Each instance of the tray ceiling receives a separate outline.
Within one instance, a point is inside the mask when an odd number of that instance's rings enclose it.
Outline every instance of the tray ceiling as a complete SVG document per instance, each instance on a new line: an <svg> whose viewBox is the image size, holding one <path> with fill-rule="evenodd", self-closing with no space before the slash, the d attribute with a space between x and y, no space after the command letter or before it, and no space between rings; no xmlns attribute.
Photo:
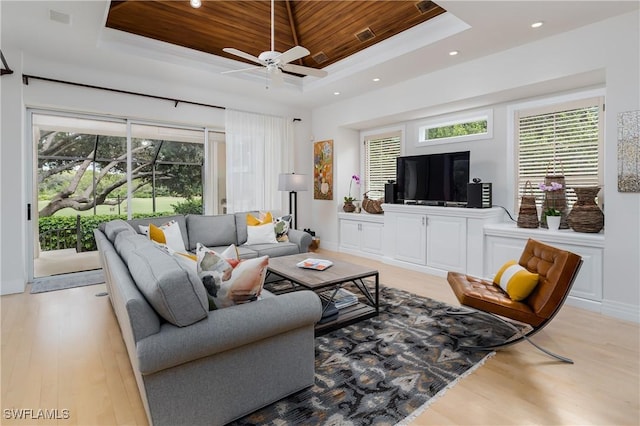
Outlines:
<svg viewBox="0 0 640 426"><path fill-rule="evenodd" d="M275 51L283 52L299 44L310 51L310 55L299 60L295 64L321 69L445 12L443 8L430 1L402 0L349 1L335 0L277 0L274 7L275 25ZM111 1L106 23L107 27L235 60L240 59L221 50L226 47L232 47L257 56L262 52L270 50L271 20L271 2L263 0L202 0L202 7L193 8L188 0L178 1Z"/></svg>

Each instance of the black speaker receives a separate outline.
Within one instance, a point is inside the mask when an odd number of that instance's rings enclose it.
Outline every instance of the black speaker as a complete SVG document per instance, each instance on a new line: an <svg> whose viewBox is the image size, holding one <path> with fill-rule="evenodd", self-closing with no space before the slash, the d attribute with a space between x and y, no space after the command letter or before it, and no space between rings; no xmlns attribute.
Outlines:
<svg viewBox="0 0 640 426"><path fill-rule="evenodd" d="M468 183L467 190L467 208L488 208L492 207L492 183L481 183L479 179L475 178L473 183Z"/></svg>
<svg viewBox="0 0 640 426"><path fill-rule="evenodd" d="M392 181L388 181L390 182L385 184L385 203L389 204L393 204L397 202L397 184Z"/></svg>

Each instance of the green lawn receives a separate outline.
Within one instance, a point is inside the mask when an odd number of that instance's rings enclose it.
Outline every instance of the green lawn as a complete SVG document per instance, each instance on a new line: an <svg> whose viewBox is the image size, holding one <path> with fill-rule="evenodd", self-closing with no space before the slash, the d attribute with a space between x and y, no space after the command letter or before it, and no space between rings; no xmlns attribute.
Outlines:
<svg viewBox="0 0 640 426"><path fill-rule="evenodd" d="M173 208L171 205L185 200L181 197L156 197L156 212L173 212ZM132 201L133 213L152 213L153 211L151 198L133 198ZM94 214L93 209L81 212L75 210L70 208L65 208L55 213L56 216L65 216L86 215L90 216ZM96 207L96 214L119 214L118 206L100 205ZM120 206L120 214L127 214L127 204L125 200ZM48 202L46 201L38 201L38 210L42 209Z"/></svg>

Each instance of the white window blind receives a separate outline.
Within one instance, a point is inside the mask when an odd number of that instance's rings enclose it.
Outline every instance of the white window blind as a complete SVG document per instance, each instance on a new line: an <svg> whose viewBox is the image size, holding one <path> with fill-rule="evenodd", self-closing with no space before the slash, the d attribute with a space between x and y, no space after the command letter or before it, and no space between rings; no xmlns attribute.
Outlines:
<svg viewBox="0 0 640 426"><path fill-rule="evenodd" d="M516 206L519 205L526 181L531 181L538 205L542 202L543 196L537 185L544 181L545 175L561 175L565 176L566 196L569 208L577 199L572 187L602 185L601 168L603 129L603 98L597 97L529 110L521 110L516 113L516 123L518 186Z"/></svg>
<svg viewBox="0 0 640 426"><path fill-rule="evenodd" d="M365 150L365 167L364 192L369 191L368 197L375 199L380 198L384 196L384 185L390 180L396 180L396 158L401 154L401 139L399 135L396 136L372 137L364 140Z"/></svg>

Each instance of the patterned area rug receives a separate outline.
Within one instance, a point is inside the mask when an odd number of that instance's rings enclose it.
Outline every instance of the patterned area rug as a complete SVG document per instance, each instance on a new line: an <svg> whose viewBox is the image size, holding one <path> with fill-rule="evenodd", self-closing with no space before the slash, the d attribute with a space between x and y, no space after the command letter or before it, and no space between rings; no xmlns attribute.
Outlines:
<svg viewBox="0 0 640 426"><path fill-rule="evenodd" d="M388 287L380 287L380 315L316 338L316 380L314 386L279 401L237 421L232 425L391 425L410 420L424 410L438 396L459 379L481 365L490 353L459 350L459 346L486 345L507 339L513 335L513 330L484 315L449 315L446 311L453 308L447 304Z"/></svg>

